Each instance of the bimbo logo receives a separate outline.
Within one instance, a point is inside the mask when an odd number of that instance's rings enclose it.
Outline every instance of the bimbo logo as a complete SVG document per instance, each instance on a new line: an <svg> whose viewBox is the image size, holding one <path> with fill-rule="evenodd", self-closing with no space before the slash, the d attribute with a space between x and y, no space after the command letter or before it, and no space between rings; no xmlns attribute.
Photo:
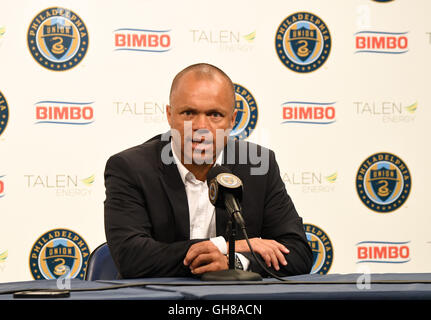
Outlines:
<svg viewBox="0 0 431 320"><path fill-rule="evenodd" d="M408 43L407 32L400 32L396 33L392 32L368 31L360 31L355 34L355 47L356 49L355 53L371 53L394 54L402 54L408 52Z"/></svg>
<svg viewBox="0 0 431 320"><path fill-rule="evenodd" d="M52 124L75 125L87 125L94 122L94 109L92 105L95 102L82 102L84 103L76 102L52 101L40 101L35 104L35 116L36 120L35 124Z"/></svg>
<svg viewBox="0 0 431 320"><path fill-rule="evenodd" d="M363 241L356 244L357 250L357 263L405 263L410 261L410 250L409 245L410 241L402 242L369 241Z"/></svg>
<svg viewBox="0 0 431 320"><path fill-rule="evenodd" d="M282 104L282 116L283 120L282 124L290 123L309 124L333 124L336 120L336 110L334 106L335 102L324 103L314 102L289 101Z"/></svg>
<svg viewBox="0 0 431 320"><path fill-rule="evenodd" d="M155 52L165 52L171 50L171 39L170 30L155 30L139 29L125 28L121 28L114 31L114 45L115 51L122 50L132 51Z"/></svg>

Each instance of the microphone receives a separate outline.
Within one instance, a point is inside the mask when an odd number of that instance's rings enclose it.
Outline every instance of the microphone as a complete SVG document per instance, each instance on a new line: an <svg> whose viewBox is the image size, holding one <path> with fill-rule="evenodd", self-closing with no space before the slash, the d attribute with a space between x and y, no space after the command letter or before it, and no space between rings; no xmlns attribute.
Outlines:
<svg viewBox="0 0 431 320"><path fill-rule="evenodd" d="M224 270L204 273L201 278L203 281L227 281L231 280L254 281L261 281L262 277L258 273L235 269L235 247L236 225L237 223L246 235L245 224L241 214L241 209L240 202L242 199L242 182L237 176L233 175L230 169L226 167L217 165L210 169L207 175L207 179L209 198L210 202L217 208L224 208L228 213L230 218L229 225L229 270Z"/></svg>
<svg viewBox="0 0 431 320"><path fill-rule="evenodd" d="M233 216L242 229L246 226L241 214L241 210L240 201L242 200L243 186L242 181L236 176L232 174L231 170L227 167L217 165L210 169L207 175L207 181L210 201L216 208L226 208L230 216Z"/></svg>
<svg viewBox="0 0 431 320"><path fill-rule="evenodd" d="M251 253L256 262L269 274L280 281L286 281L275 274L264 265L256 255L250 243L246 230L245 223L242 216L240 203L243 193L243 185L241 180L231 172L229 168L224 166L216 165L209 170L207 175L207 179L209 198L210 202L217 208L225 208L228 213L230 218L229 253L229 270L224 270L204 273L201 278L203 281L228 281L232 280L253 281L261 281L262 277L258 274L250 271L236 270L234 266L235 246L235 238L236 234L235 222L239 225L241 229Z"/></svg>

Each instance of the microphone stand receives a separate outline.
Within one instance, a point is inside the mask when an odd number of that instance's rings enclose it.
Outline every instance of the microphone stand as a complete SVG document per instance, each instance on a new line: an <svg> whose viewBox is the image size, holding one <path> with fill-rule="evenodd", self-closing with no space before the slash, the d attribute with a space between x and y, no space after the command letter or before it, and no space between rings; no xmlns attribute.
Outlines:
<svg viewBox="0 0 431 320"><path fill-rule="evenodd" d="M244 222L240 214L240 209L237 208L233 209L232 207L233 211L230 215L229 213L230 219L228 223L229 249L228 258L229 270L222 270L218 271L208 272L202 275L201 280L206 281L262 281L262 277L258 274L253 272L235 269L235 250L236 228L237 222L242 226ZM230 207L225 209L231 209Z"/></svg>
<svg viewBox="0 0 431 320"><path fill-rule="evenodd" d="M228 223L229 237L228 242L229 240L229 245L228 260L229 270L234 270L235 268L235 249L236 229L236 224L235 219L231 219Z"/></svg>

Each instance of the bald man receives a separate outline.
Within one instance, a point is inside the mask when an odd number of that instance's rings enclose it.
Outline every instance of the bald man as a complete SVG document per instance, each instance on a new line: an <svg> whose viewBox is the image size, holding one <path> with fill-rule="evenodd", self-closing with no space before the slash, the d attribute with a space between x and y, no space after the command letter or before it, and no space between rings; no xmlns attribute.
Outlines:
<svg viewBox="0 0 431 320"><path fill-rule="evenodd" d="M206 178L209 171L216 163L225 165L243 181L244 193L242 201L243 215L253 249L270 270L280 276L309 273L312 265L312 254L304 232L302 221L284 187L273 151L242 141L229 140L229 134L234 125L236 116L234 86L230 78L220 69L211 65L202 63L190 66L179 72L172 82L169 104L166 108L167 117L171 130L167 134L159 135L142 144L116 154L108 160L105 171L106 198L105 203L105 231L110 251L122 278L191 276L228 269L227 214L210 203ZM240 236L235 244L237 267L267 276L266 271L254 260L246 243ZM263 160L267 169L263 174L252 174L252 168L256 166L249 154L239 162L239 151L254 150L261 155L267 155Z"/></svg>

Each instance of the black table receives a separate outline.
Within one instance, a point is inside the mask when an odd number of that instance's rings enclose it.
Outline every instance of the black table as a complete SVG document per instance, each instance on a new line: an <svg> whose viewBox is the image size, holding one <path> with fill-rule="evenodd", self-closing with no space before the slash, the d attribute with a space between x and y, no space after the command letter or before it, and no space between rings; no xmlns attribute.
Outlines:
<svg viewBox="0 0 431 320"><path fill-rule="evenodd" d="M398 307L400 302L407 301L424 302L427 308L431 307L431 273L393 273L389 274L355 274L303 275L284 278L286 282L266 277L263 281L253 282L205 282L195 278L159 278L87 281L72 279L70 283L70 296L66 298L56 298L50 300L63 301L108 301L123 300L127 301L142 300L147 300L145 306L154 308L153 312L160 311L164 315L174 312L181 312L181 307L202 307L200 317L219 311L222 307L226 313L235 310L251 311L264 308L265 312L277 310L286 308L289 302L295 302L296 308L306 301L317 307L322 300L328 307L328 302L371 301L378 301L380 306L383 301L396 301ZM12 282L0 284L0 300L7 300L13 305L20 301L30 300L14 298L12 292L16 291L42 289L57 289L57 280L39 280L35 281ZM48 299L40 298L38 302ZM270 303L271 307L265 307ZM229 315L223 314L224 318Z"/></svg>

